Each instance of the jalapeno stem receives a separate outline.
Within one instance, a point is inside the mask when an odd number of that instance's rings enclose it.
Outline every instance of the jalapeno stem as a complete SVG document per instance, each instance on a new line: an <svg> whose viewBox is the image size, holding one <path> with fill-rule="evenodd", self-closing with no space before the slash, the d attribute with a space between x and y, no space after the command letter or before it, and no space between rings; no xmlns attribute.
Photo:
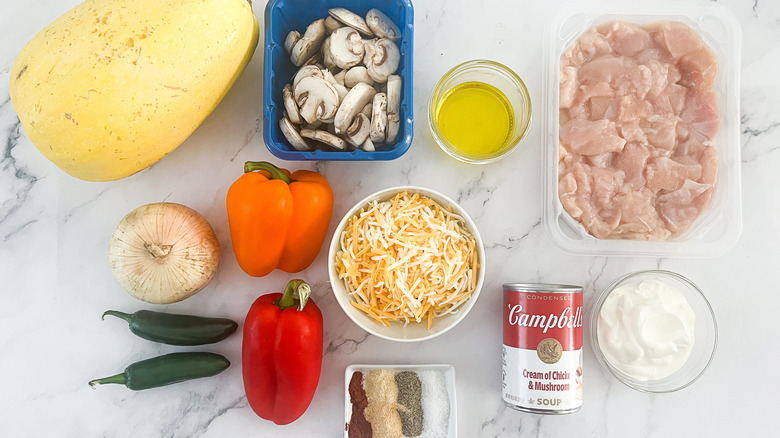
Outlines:
<svg viewBox="0 0 780 438"><path fill-rule="evenodd" d="M104 320L105 316L108 315L114 316L124 320L128 322L128 324L131 320L132 316L133 315L122 312L111 310L107 310L101 317L101 319Z"/></svg>
<svg viewBox="0 0 780 438"><path fill-rule="evenodd" d="M293 182L282 170L272 164L264 161L260 162L248 161L245 164L244 169L245 173L256 171L267 171L271 175L271 179L281 180L288 184Z"/></svg>
<svg viewBox="0 0 780 438"><path fill-rule="evenodd" d="M95 386L99 384L126 384L127 382L126 375L123 373L116 375L98 379L93 380L87 383L95 390Z"/></svg>

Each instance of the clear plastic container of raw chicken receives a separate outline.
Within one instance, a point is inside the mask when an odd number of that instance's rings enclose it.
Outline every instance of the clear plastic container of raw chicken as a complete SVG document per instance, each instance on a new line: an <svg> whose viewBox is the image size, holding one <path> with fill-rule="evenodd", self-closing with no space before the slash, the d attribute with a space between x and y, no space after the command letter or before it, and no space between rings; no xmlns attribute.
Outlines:
<svg viewBox="0 0 780 438"><path fill-rule="evenodd" d="M655 4L613 5L606 11L603 5L578 3L579 11L570 9L556 16L547 28L548 34L545 39L545 70L544 99L548 108L543 113L543 218L549 238L564 251L576 254L672 257L713 257L724 254L736 243L741 232L740 123L739 91L741 34L738 22L723 7L714 4L682 5L677 3ZM559 150L561 55L589 29L617 20L642 26L664 21L684 23L699 33L703 41L716 55L718 68L712 89L718 96L718 110L722 125L712 141L718 155L717 180L709 207L704 210L687 230L666 240L642 240L638 238L596 238L564 209L559 196Z"/></svg>

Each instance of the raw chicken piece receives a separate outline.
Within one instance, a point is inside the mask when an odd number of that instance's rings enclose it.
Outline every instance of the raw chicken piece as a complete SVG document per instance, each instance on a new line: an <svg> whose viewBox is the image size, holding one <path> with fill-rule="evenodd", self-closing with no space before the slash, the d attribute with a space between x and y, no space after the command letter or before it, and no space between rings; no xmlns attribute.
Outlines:
<svg viewBox="0 0 780 438"><path fill-rule="evenodd" d="M632 122L624 123L620 126L620 135L628 142L633 142L647 145L648 141L643 130L640 126L638 119L634 119Z"/></svg>
<svg viewBox="0 0 780 438"><path fill-rule="evenodd" d="M699 163L702 169L700 183L709 184L714 186L717 182L718 170L718 154L714 147L710 146L705 148L699 156Z"/></svg>
<svg viewBox="0 0 780 438"><path fill-rule="evenodd" d="M649 124L643 131L649 144L655 147L669 151L673 150L676 144L677 130L677 125L680 119L676 116L668 114L664 116L656 116L652 117L648 120Z"/></svg>
<svg viewBox="0 0 780 438"><path fill-rule="evenodd" d="M568 147L570 151L582 155L596 155L611 152L621 151L626 141L618 135L615 123L607 120L594 121L577 119L572 119L560 128L560 140L563 145Z"/></svg>
<svg viewBox="0 0 780 438"><path fill-rule="evenodd" d="M701 50L705 47L700 35L695 30L684 24L679 22L662 22L648 26L648 30L650 31L653 38L660 46L668 51L674 60L678 60L685 55L694 52Z"/></svg>
<svg viewBox="0 0 780 438"><path fill-rule="evenodd" d="M632 95L627 95L619 98L617 117L617 121L625 123L625 122L636 121L647 118L652 112L652 105L649 101L643 100L636 96Z"/></svg>
<svg viewBox="0 0 780 438"><path fill-rule="evenodd" d="M717 75L717 57L704 44L697 32L683 23L663 22L643 27L623 22L611 22L588 31L564 53L561 59L561 97L559 125L559 198L564 209L593 236L604 239L664 240L678 236L686 231L709 205L714 194L718 172L718 154L712 144L720 128L717 94L711 91Z"/></svg>
<svg viewBox="0 0 780 438"><path fill-rule="evenodd" d="M651 43L651 38L649 32L641 27L636 25L620 21L617 21L600 26L598 29L599 33L603 34L612 47L615 54L631 57L647 49Z"/></svg>
<svg viewBox="0 0 780 438"><path fill-rule="evenodd" d="M620 56L610 55L605 55L594 59L582 65L578 75L578 79L581 84L590 85L595 85L601 82L605 82L613 84L619 80L624 81L629 75L631 71L635 70L638 66L633 59Z"/></svg>
<svg viewBox="0 0 780 438"><path fill-rule="evenodd" d="M681 85L692 88L696 90L707 90L711 89L715 81L717 74L717 59L714 53L706 48L682 56L679 61L679 69L682 76L680 82Z"/></svg>
<svg viewBox="0 0 780 438"><path fill-rule="evenodd" d="M571 66L561 67L561 77L560 94L559 98L560 102L560 108L563 109L571 107L577 91L577 69Z"/></svg>
<svg viewBox="0 0 780 438"><path fill-rule="evenodd" d="M646 185L644 175L644 171L647 161L650 156L650 152L647 146L635 143L628 143L625 147L622 153L618 154L613 161L616 168L624 172L626 176L625 181L626 185L631 189L637 190Z"/></svg>
<svg viewBox="0 0 780 438"><path fill-rule="evenodd" d="M686 180L691 180L695 181L701 179L702 167L697 161L687 164L680 163L668 157L661 157L650 160L645 171L645 175L647 182L647 186L654 194L662 190L669 191L673 191L681 188Z"/></svg>
<svg viewBox="0 0 780 438"><path fill-rule="evenodd" d="M625 194L615 198L615 202L621 212L622 223L615 230L622 236L629 238L644 240L655 240L667 238L671 233L665 229L664 222L660 219L658 214L653 205L654 198L654 194L646 189L641 190L632 190Z"/></svg>
<svg viewBox="0 0 780 438"><path fill-rule="evenodd" d="M707 207L711 198L711 193L705 197L703 195L713 190L713 186L709 184L701 184L687 179L681 188L672 192L659 196L656 205L660 215L666 224L669 230L674 233L688 229L693 222L700 214L703 209Z"/></svg>
<svg viewBox="0 0 780 438"><path fill-rule="evenodd" d="M576 43L565 52L561 59L561 66L572 66L579 67L585 62L590 60L597 56L611 53L612 48L603 35L599 34L594 28L581 36Z"/></svg>
<svg viewBox="0 0 780 438"><path fill-rule="evenodd" d="M719 131L721 122L718 110L718 95L711 91L695 91L687 94L684 108L681 114L682 121L690 124L692 129L703 136L711 139L715 137Z"/></svg>

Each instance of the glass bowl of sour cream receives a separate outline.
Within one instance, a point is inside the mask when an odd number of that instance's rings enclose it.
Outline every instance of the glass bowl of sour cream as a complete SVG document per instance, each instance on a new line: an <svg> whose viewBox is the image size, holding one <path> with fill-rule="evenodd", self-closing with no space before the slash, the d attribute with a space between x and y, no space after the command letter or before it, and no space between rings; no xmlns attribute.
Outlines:
<svg viewBox="0 0 780 438"><path fill-rule="evenodd" d="M661 393L677 391L690 385L703 375L713 359L717 344L717 323L711 306L699 288L687 278L670 271L650 270L628 274L614 281L599 297L591 313L590 336L593 349L600 363L624 384L639 391Z"/></svg>

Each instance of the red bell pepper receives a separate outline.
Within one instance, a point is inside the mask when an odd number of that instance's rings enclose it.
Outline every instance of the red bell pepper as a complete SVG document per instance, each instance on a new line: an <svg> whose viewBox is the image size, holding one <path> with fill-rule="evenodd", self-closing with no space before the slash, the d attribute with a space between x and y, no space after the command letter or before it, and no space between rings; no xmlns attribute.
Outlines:
<svg viewBox="0 0 780 438"><path fill-rule="evenodd" d="M310 298L311 289L304 281L295 279L288 283L283 294L275 293L260 296L252 305L246 317L243 332L242 363L244 384L248 402L257 415L280 425L288 424L299 418L310 405L320 377L323 348L323 327L321 311Z"/></svg>

